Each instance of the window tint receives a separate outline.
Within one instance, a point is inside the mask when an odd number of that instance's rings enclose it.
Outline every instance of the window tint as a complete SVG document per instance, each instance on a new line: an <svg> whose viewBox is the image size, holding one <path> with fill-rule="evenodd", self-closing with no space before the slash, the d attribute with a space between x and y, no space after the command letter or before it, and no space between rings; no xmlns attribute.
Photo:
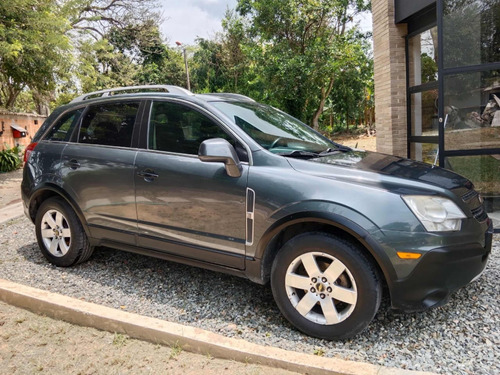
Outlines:
<svg viewBox="0 0 500 375"><path fill-rule="evenodd" d="M236 142L215 123L211 120L199 112L178 103L162 102L153 102L150 119L149 144L149 149L172 152L197 155L200 144L206 139L215 138L221 138L225 139L235 147L241 161L248 161L248 157L244 148Z"/></svg>
<svg viewBox="0 0 500 375"><path fill-rule="evenodd" d="M69 141L71 137L74 128L83 110L83 108L77 110L69 112L61 117L53 126L49 131L45 139L53 141Z"/></svg>
<svg viewBox="0 0 500 375"><path fill-rule="evenodd" d="M79 142L82 143L118 146L129 147L131 144L133 129L139 106L139 103L132 103L113 103L90 106L83 118L79 136Z"/></svg>

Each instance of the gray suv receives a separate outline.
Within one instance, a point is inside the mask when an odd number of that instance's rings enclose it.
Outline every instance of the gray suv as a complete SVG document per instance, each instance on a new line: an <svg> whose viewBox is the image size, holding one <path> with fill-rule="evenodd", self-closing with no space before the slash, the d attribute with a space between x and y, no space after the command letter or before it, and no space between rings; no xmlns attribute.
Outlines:
<svg viewBox="0 0 500 375"><path fill-rule="evenodd" d="M416 311L444 304L452 292L475 279L484 270L491 249L492 225L484 210L481 198L469 180L448 170L398 157L352 149L333 142L287 114L237 94L195 94L175 86L143 86L105 90L85 95L54 111L44 123L26 150L22 194L26 214L35 225L38 244L43 255L56 266L71 266L87 260L97 245L110 247L242 276L261 284L270 283L275 300L284 316L298 329L312 336L328 339L346 338L362 331L376 315L384 291L389 295L393 309Z"/></svg>

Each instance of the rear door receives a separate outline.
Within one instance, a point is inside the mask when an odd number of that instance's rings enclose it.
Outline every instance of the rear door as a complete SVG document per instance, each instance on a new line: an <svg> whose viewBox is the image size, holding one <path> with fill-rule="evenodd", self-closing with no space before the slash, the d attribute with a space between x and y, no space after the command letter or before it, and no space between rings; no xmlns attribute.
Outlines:
<svg viewBox="0 0 500 375"><path fill-rule="evenodd" d="M139 234L138 245L144 247L184 257L242 269L244 264L246 230L245 225L245 200L248 170L248 163L244 163L242 175L238 178L228 177L223 163L205 163L200 161L197 156L200 143L208 138L224 138L236 145L235 139L222 129L221 124L200 109L181 102L161 100L151 102L149 128L145 141L147 149L137 154L135 181ZM241 157L245 159L245 152L241 152L242 146L238 143Z"/></svg>
<svg viewBox="0 0 500 375"><path fill-rule="evenodd" d="M64 150L61 162L61 174L63 181L63 187L72 197L81 209L86 219L93 237L102 239L130 244L135 244L135 234L137 230L134 183L134 163L137 152L136 148L132 147L143 104L139 101L123 101L90 105L82 117L77 143L69 143Z"/></svg>

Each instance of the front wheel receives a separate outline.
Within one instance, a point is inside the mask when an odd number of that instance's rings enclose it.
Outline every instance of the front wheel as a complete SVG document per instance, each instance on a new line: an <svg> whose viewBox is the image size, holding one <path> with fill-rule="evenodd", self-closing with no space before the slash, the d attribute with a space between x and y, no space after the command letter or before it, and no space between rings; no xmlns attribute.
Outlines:
<svg viewBox="0 0 500 375"><path fill-rule="evenodd" d="M382 294L380 278L377 270L367 257L356 246L337 237L321 233L306 233L290 239L279 252L274 261L271 276L271 286L276 303L285 317L302 332L315 337L327 339L341 339L353 336L365 329L374 317L379 308Z"/></svg>
<svg viewBox="0 0 500 375"><path fill-rule="evenodd" d="M61 198L55 197L47 200L42 203L37 213L35 223L38 244L42 253L48 261L57 266L66 267L86 261L91 256L93 249L77 216L69 204Z"/></svg>

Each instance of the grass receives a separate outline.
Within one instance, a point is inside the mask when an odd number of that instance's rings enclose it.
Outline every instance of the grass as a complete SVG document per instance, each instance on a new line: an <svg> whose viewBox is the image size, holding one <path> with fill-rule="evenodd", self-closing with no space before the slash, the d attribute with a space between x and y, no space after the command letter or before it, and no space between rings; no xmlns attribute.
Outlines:
<svg viewBox="0 0 500 375"><path fill-rule="evenodd" d="M169 357L169 359L176 359L182 351L182 346L177 342L170 347L171 351Z"/></svg>
<svg viewBox="0 0 500 375"><path fill-rule="evenodd" d="M115 333L113 339L113 345L117 347L122 347L126 345L128 340L128 336L119 333Z"/></svg>

